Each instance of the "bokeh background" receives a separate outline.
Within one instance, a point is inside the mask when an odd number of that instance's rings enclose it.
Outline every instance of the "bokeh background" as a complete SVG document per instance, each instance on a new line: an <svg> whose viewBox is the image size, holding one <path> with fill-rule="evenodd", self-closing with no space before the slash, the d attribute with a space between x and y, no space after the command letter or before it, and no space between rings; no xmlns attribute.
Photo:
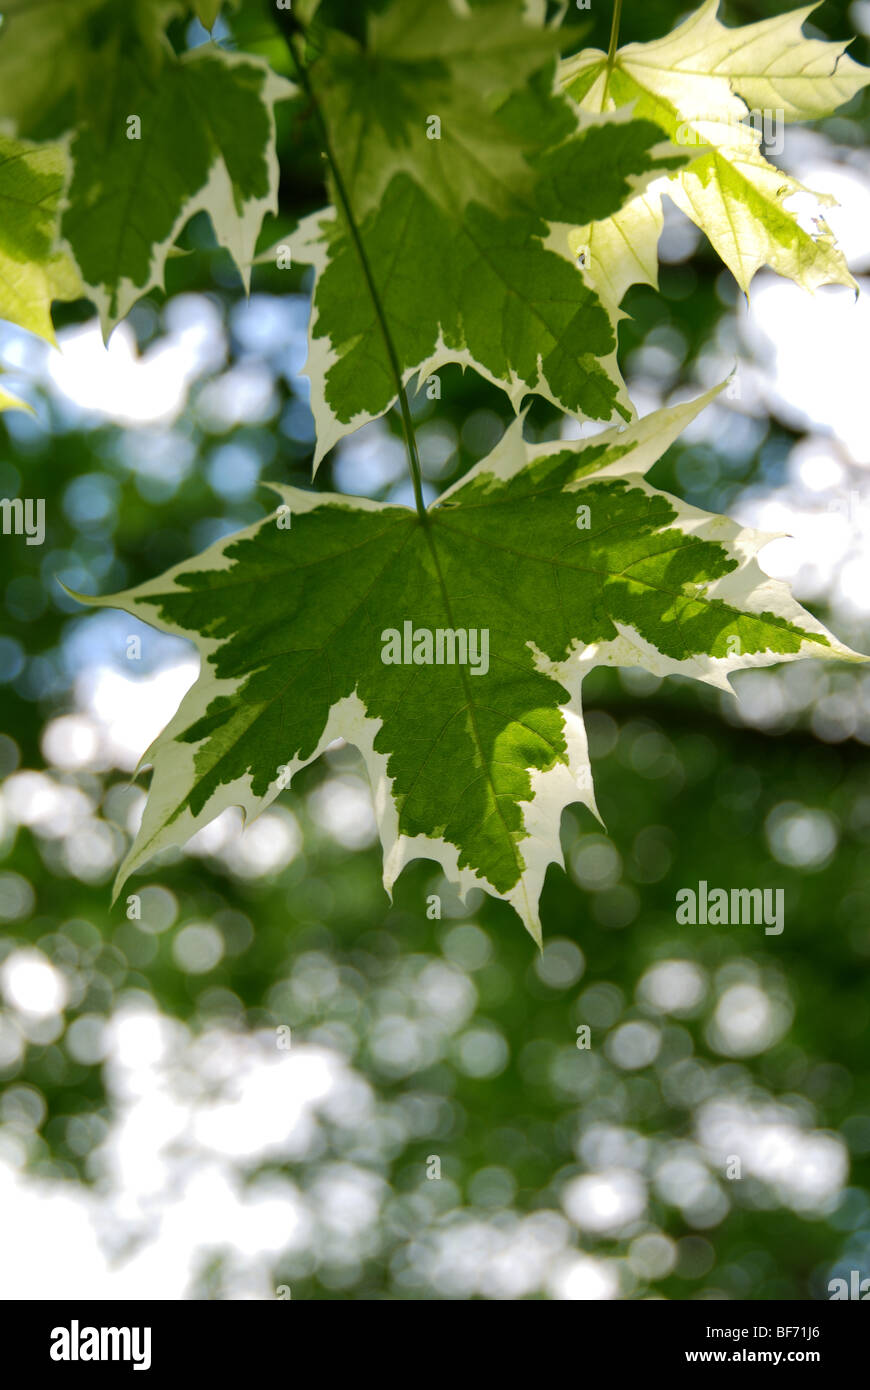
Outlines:
<svg viewBox="0 0 870 1390"><path fill-rule="evenodd" d="M111 880L145 801L136 761L197 674L194 651L115 612L87 613L60 588L106 593L143 580L272 509L264 479L311 486L312 423L304 367L309 273L257 266L249 300L202 217L188 226L164 298L152 295L104 345L87 303L58 310L59 351L0 325L0 364L35 414L7 413L0 424L0 496L46 498L46 543L0 538L0 1083L0 1294L7 1298L412 1299L825 1298L831 1277L870 1272L870 996L870 679L864 669L809 662L738 676L736 697L634 671L594 673L584 690L603 828L579 807L563 816L566 871L550 869L542 902L546 947L540 956L508 907L482 898L461 904L430 862L412 864L386 899L368 785L354 748L334 747L245 832L233 811L135 877L112 907ZM813 296L762 273L747 304L691 224L670 212L662 244L661 293L634 288L620 332L624 373L641 414L736 373L732 385L655 468L652 481L698 505L787 536L766 548L762 562L854 648L870 651L869 300L835 288ZM832 119L788 132L782 164L841 203L827 215L859 279L870 271L870 183L865 94ZM509 419L506 398L471 373L443 370L441 401L413 401L429 495L433 497L494 446ZM323 465L316 486L411 501L397 421L392 416L353 435ZM269 246L324 199L316 132L300 102L280 108L281 215L263 234ZM678 926L674 894L704 879L712 886L784 889L786 928ZM858 39L851 52L867 62L870 3L821 6L814 32ZM623 41L664 34L684 11L658 0L625 10ZM217 42L284 58L254 15L217 28ZM536 401L527 420L530 437L551 439L576 428ZM609 5L567 15L606 48ZM762 2L728 4L724 17L743 24L784 8ZM193 23L173 31L179 48L208 39ZM431 894L442 898L441 919L426 917Z"/></svg>

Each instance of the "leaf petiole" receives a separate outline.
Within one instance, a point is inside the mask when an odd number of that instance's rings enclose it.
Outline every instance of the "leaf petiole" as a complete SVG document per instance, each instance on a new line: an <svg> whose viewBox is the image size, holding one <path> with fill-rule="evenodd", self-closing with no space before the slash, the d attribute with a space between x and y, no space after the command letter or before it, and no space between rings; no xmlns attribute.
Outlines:
<svg viewBox="0 0 870 1390"><path fill-rule="evenodd" d="M613 67L618 45L620 22L621 16L622 0L614 0L614 8L611 29L607 59L607 66L608 78Z"/></svg>
<svg viewBox="0 0 870 1390"><path fill-rule="evenodd" d="M417 513L422 524L428 528L429 521L422 490L422 475L418 448L407 395L395 346L390 333L385 314L340 168L334 154L327 125L306 67L298 55L293 40L295 35L304 33L302 25L289 11L277 10L275 16L296 72L319 127L325 153L332 172L336 193L358 256L383 337L396 387Z"/></svg>

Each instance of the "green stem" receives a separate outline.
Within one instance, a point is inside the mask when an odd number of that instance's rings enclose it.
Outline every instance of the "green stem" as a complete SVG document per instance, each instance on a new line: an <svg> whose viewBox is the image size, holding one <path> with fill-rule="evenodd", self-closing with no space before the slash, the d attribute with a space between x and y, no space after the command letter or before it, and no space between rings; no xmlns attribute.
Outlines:
<svg viewBox="0 0 870 1390"><path fill-rule="evenodd" d="M310 80L308 70L297 54L293 40L295 35L303 32L301 24L288 11L276 10L274 14L289 52L300 83L318 123L325 154L331 169L337 196L361 265L366 284L372 299L396 386L410 471L413 484L416 509L421 522L428 527L429 521L422 490L422 474L418 448L409 405L397 353L389 330L380 296L375 283L371 267L351 205L345 182L333 151L326 121Z"/></svg>
<svg viewBox="0 0 870 1390"><path fill-rule="evenodd" d="M618 43L622 3L622 0L614 0L614 6L609 45L603 82L601 90L600 111L604 113L607 100L610 79L615 62Z"/></svg>
<svg viewBox="0 0 870 1390"><path fill-rule="evenodd" d="M620 21L621 16L622 0L614 0L614 7L608 52L607 57L607 69L608 77L613 68L618 44Z"/></svg>

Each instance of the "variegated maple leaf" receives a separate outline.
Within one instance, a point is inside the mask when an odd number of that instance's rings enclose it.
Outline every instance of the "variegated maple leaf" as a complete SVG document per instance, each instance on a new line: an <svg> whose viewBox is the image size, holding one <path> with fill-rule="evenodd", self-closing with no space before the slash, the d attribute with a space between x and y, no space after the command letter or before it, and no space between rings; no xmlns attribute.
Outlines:
<svg viewBox="0 0 870 1390"><path fill-rule="evenodd" d="M817 3L739 28L724 27L716 17L720 0L709 0L665 38L618 48L612 60L600 50L586 49L560 65L563 87L585 111L596 112L630 108L635 116L649 118L680 146L695 147L697 157L688 166L659 181L606 220L590 220L573 231L573 250L583 249L585 276L613 309L633 283L657 284L657 243L662 227L661 195L665 192L706 235L745 293L758 269L765 265L811 290L825 283L856 285L822 218L812 231L798 215L797 205L810 191L764 157L763 140L780 121L816 119L829 114L868 84L870 71L850 59L845 44L806 38L801 29ZM817 204L828 205L835 201L828 194L812 193Z"/></svg>
<svg viewBox="0 0 870 1390"><path fill-rule="evenodd" d="M96 303L106 335L143 295L162 285L166 261L181 230L198 211L209 213L218 242L231 253L247 286L264 215L277 210L278 165L275 149L274 104L294 93L293 86L256 55L228 53L209 44L178 56L164 34L167 22L188 8L177 0L40 0L40 4L15 6L0 27L0 130L12 126L19 137L51 135L56 142L30 154L33 182L38 161L46 179L64 169L50 200L42 204L40 226L29 235L24 249L31 266L23 283L24 305L0 288L0 314L51 337L50 300L86 294ZM198 8L205 21L215 22L216 6L204 3Z"/></svg>
<svg viewBox="0 0 870 1390"><path fill-rule="evenodd" d="M316 267L308 374L317 433L316 463L346 434L389 409L397 397L397 369L403 383L453 362L472 367L507 392L516 409L530 391L577 415L603 422L630 419L633 411L617 366L615 319L578 274L567 234L573 224L610 216L655 179L688 163L698 152L672 145L655 121L624 113L584 114L554 84L559 32L543 24L543 8L514 0L461 4L444 0L396 0L381 13L370 14L365 44L331 33L310 69L311 91L323 114L335 170L333 207L306 220L291 240L293 256ZM358 293L369 279L378 297ZM387 320L395 362L382 331Z"/></svg>
<svg viewBox="0 0 870 1390"><path fill-rule="evenodd" d="M384 854L386 889L413 857L435 858L463 894L474 885L511 903L536 941L541 941L538 898L548 864L560 861L559 816L569 802L596 808L580 702L582 677L597 664L639 666L659 675L681 673L725 688L733 671L811 656L860 660L799 606L784 584L764 575L755 556L769 537L689 506L647 484L644 474L713 393L580 442L529 446L517 421L494 451L421 515L400 506L279 486L279 511L138 588L90 603L113 606L197 644L202 670L170 724L142 760L155 769L143 821L118 882L160 850L184 842L225 808L236 804L252 819L266 808L295 774L339 736L360 748L368 766Z"/></svg>

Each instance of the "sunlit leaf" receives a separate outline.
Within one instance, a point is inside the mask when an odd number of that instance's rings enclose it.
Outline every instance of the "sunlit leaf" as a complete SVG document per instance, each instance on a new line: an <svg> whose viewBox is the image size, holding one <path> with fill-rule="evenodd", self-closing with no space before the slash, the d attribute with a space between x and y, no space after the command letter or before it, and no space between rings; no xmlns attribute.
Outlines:
<svg viewBox="0 0 870 1390"><path fill-rule="evenodd" d="M63 146L12 140L0 134L0 316L54 343L51 304L54 299L73 299L83 292L71 258L55 248L58 212L67 172L67 157Z"/></svg>
<svg viewBox="0 0 870 1390"><path fill-rule="evenodd" d="M581 679L598 664L640 666L658 675L678 673L724 687L733 671L808 656L856 658L760 569L754 556L768 538L651 489L642 477L709 396L582 442L529 447L517 422L494 451L429 509L425 526L413 510L342 496L277 487L283 506L272 516L136 589L98 601L194 641L202 655L202 673L145 759L155 770L143 823L119 881L159 850L185 841L229 805L240 805L250 818L270 804L294 775L340 736L359 747L369 767L384 853L384 879L388 889L409 859L433 857L463 892L475 885L509 901L537 940L540 936L538 900L547 866L560 860L560 812L572 801L595 805L580 702Z"/></svg>
<svg viewBox="0 0 870 1390"><path fill-rule="evenodd" d="M766 265L811 290L826 282L855 286L843 256L826 230L818 230L800 220L795 199L810 192L763 157L764 136L787 119L814 119L835 109L870 82L870 73L844 53L845 45L804 38L800 27L815 5L737 29L725 27L717 19L718 0L709 0L665 38L619 48L611 65L600 50L585 50L561 65L561 77L565 88L584 109L597 112L629 105L635 115L653 120L678 144L696 148L697 160L647 191L645 209L623 210L614 226L577 232L577 240L596 247L586 277L611 303L617 303L631 283L655 283L651 275L661 224L660 197L665 191L707 236L745 293L759 267ZM813 194L818 204L832 201L823 195Z"/></svg>

